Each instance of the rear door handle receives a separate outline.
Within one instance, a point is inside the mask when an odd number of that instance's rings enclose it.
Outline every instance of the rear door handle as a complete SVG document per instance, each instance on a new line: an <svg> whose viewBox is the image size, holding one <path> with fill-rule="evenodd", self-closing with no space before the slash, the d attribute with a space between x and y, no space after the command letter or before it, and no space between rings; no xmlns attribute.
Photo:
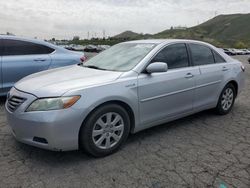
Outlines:
<svg viewBox="0 0 250 188"><path fill-rule="evenodd" d="M222 69L222 71L226 71L230 69L224 66Z"/></svg>
<svg viewBox="0 0 250 188"><path fill-rule="evenodd" d="M42 62L46 61L46 59L38 58L33 60L36 62Z"/></svg>
<svg viewBox="0 0 250 188"><path fill-rule="evenodd" d="M185 78L191 78L195 76L191 73L187 73L185 76Z"/></svg>

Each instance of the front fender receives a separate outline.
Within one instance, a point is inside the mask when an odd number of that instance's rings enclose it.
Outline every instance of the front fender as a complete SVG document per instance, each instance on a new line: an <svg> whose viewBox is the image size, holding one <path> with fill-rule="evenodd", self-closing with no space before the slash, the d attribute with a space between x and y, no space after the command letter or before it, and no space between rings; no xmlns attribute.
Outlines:
<svg viewBox="0 0 250 188"><path fill-rule="evenodd" d="M127 82L122 82L109 84L87 88L83 89L79 91L73 91L65 93L64 95L81 95L81 96L80 100L71 108L77 109L75 110L80 110L82 115L83 121L84 121L89 114L95 109L101 105L108 102L120 102L124 103L131 108L132 111L134 115L135 121L135 129L139 124L140 120L139 113L139 107L137 91L137 83L135 80L132 85L126 81ZM130 85L133 87L128 87L126 86Z"/></svg>

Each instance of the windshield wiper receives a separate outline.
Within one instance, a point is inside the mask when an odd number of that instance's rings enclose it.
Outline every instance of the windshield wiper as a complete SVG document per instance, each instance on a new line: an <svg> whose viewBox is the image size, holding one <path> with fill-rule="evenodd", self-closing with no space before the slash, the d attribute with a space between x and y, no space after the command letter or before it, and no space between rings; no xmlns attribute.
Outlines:
<svg viewBox="0 0 250 188"><path fill-rule="evenodd" d="M94 65L83 65L83 67L85 67L99 70L106 70L108 69L101 68Z"/></svg>

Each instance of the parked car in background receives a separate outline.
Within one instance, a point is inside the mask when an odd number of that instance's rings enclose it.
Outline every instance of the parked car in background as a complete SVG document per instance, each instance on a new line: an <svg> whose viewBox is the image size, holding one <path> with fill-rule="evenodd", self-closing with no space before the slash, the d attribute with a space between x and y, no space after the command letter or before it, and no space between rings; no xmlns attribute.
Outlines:
<svg viewBox="0 0 250 188"><path fill-rule="evenodd" d="M231 49L230 47L229 51L232 52L233 55L237 55L237 53L236 49Z"/></svg>
<svg viewBox="0 0 250 188"><path fill-rule="evenodd" d="M65 48L72 51L79 51L83 52L85 48L86 47L82 45L70 44L71 45L67 45L63 47Z"/></svg>
<svg viewBox="0 0 250 188"><path fill-rule="evenodd" d="M227 48L229 49L225 48L222 50L224 50L224 54L225 53L228 55L232 56L237 55L237 54L234 49Z"/></svg>
<svg viewBox="0 0 250 188"><path fill-rule="evenodd" d="M243 55L249 55L250 54L250 50L246 49L242 49L243 53Z"/></svg>
<svg viewBox="0 0 250 188"><path fill-rule="evenodd" d="M33 73L45 70L64 66L77 64L85 59L84 53L77 52L73 52L52 44L47 42L34 39L27 39L14 36L10 36L0 35L0 65L1 63L0 72L0 96L5 95L14 84L16 82L22 78Z"/></svg>
<svg viewBox="0 0 250 188"><path fill-rule="evenodd" d="M228 55L232 56L233 55L232 52L231 52L227 49L223 49L223 52L227 54Z"/></svg>
<svg viewBox="0 0 250 188"><path fill-rule="evenodd" d="M225 54L226 52L226 54L231 56L234 55L229 49L223 48L225 49L222 49Z"/></svg>
<svg viewBox="0 0 250 188"><path fill-rule="evenodd" d="M97 48L99 52L106 50L111 47L108 45L98 45Z"/></svg>
<svg viewBox="0 0 250 188"><path fill-rule="evenodd" d="M234 49L234 50L236 53L236 55L244 55L244 51L240 49Z"/></svg>
<svg viewBox="0 0 250 188"><path fill-rule="evenodd" d="M97 52L97 46L93 45L87 45L84 50L86 52Z"/></svg>
<svg viewBox="0 0 250 188"><path fill-rule="evenodd" d="M87 45L84 50L86 52L91 52L98 53L103 51L111 47L108 45L96 45L98 46L94 45Z"/></svg>
<svg viewBox="0 0 250 188"><path fill-rule="evenodd" d="M124 143L130 133L134 133L153 126L164 123L207 109L214 109L220 115L228 114L233 107L235 99L240 93L244 85L244 73L245 69L241 62L233 59L210 44L189 40L147 40L126 42L116 45L94 57L82 64L34 74L27 77L18 82L11 90L5 105L8 122L16 139L27 144L46 149L62 151L82 148L89 153L99 157L113 153Z"/></svg>

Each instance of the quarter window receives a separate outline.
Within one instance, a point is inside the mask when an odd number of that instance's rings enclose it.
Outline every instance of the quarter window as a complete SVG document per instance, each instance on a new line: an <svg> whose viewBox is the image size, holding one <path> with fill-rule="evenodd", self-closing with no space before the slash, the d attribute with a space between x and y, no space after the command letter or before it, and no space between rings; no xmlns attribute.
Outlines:
<svg viewBox="0 0 250 188"><path fill-rule="evenodd" d="M151 62L151 63L156 62L164 62L168 64L168 69L173 69L177 68L188 67L189 65L189 60L187 52L187 49L185 44L179 43L181 44L175 44L168 46L161 51L155 56Z"/></svg>
<svg viewBox="0 0 250 188"><path fill-rule="evenodd" d="M191 50L192 56L192 58L194 65L202 65L213 64L214 62L214 57L212 53L211 49L205 46L197 44L189 44Z"/></svg>
<svg viewBox="0 0 250 188"><path fill-rule="evenodd" d="M7 39L3 39L3 44L4 48L3 49L3 55L7 56L12 55L24 55L41 54L49 54L53 52L55 50L53 49L43 45L37 44L31 42L15 40Z"/></svg>
<svg viewBox="0 0 250 188"><path fill-rule="evenodd" d="M224 58L220 56L217 52L213 51L215 63L222 63L226 62Z"/></svg>

